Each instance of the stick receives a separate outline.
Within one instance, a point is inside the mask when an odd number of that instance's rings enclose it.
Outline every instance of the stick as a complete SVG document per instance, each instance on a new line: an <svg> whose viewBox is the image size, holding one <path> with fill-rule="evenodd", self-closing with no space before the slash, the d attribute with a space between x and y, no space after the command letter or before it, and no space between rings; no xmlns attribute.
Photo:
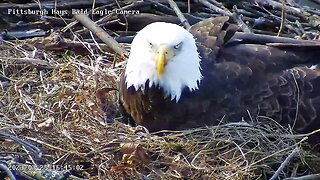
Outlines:
<svg viewBox="0 0 320 180"><path fill-rule="evenodd" d="M54 66L47 62L39 59L31 58L26 58L28 57L23 58L19 58L5 57L1 57L0 55L0 61L4 61L3 60L12 62L13 61L19 63L35 64L36 65L45 66L49 68L49 69L54 68Z"/></svg>
<svg viewBox="0 0 320 180"><path fill-rule="evenodd" d="M289 155L285 160L280 166L275 173L270 179L270 180L274 180L278 177L281 172L289 163L292 158L298 153L299 149L297 146Z"/></svg>
<svg viewBox="0 0 320 180"><path fill-rule="evenodd" d="M311 1L320 5L320 0L311 0Z"/></svg>
<svg viewBox="0 0 320 180"><path fill-rule="evenodd" d="M237 11L237 7L235 6L234 5L233 9L235 13L234 12L233 18L244 32L247 33L252 33L248 26L246 25L242 19L243 15L238 13Z"/></svg>
<svg viewBox="0 0 320 180"><path fill-rule="evenodd" d="M125 50L123 46L121 45L108 34L101 28L96 25L98 24L95 23L89 18L85 15L81 14L76 14L78 15L74 15L74 18L81 23L87 28L91 31L96 34L97 38L98 37L112 49L117 53L121 55L122 56L127 56L129 53Z"/></svg>
<svg viewBox="0 0 320 180"><path fill-rule="evenodd" d="M187 20L182 13L176 3L172 0L168 0L168 2L170 5L170 6L175 12L179 18L184 27L185 27L188 31L191 27Z"/></svg>
<svg viewBox="0 0 320 180"><path fill-rule="evenodd" d="M294 177L286 178L283 180L316 180L320 179L320 174L313 174L311 175L307 175L299 177Z"/></svg>
<svg viewBox="0 0 320 180"><path fill-rule="evenodd" d="M42 153L40 149L33 145L13 135L6 133L2 131L0 131L0 136L6 138L10 139L21 145L27 149L27 150L32 152L34 156L35 154L37 157L41 157L42 155Z"/></svg>
<svg viewBox="0 0 320 180"><path fill-rule="evenodd" d="M293 7L287 7L287 11L293 14L302 16L304 16L300 14L303 14L304 10L302 9L297 8ZM282 9L282 3L272 0L267 0L266 2L268 3L275 8Z"/></svg>
<svg viewBox="0 0 320 180"><path fill-rule="evenodd" d="M282 5L281 18L281 22L279 30L277 36L280 36L281 32L283 31L286 17L286 7L285 0L282 0Z"/></svg>
<svg viewBox="0 0 320 180"><path fill-rule="evenodd" d="M199 0L200 3L214 11L218 13L223 15L224 16L232 16L232 13L228 12L227 12L224 10L214 5L206 0Z"/></svg>

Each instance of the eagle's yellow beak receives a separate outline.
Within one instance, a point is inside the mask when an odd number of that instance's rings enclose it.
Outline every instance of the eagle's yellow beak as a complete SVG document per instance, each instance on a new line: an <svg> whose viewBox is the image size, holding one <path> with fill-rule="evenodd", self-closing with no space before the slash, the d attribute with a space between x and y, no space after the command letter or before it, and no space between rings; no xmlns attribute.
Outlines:
<svg viewBox="0 0 320 180"><path fill-rule="evenodd" d="M168 61L173 57L173 53L171 49L171 48L166 45L160 45L157 51L156 56L157 61L156 62L157 73L159 77L161 77L163 76L165 67Z"/></svg>

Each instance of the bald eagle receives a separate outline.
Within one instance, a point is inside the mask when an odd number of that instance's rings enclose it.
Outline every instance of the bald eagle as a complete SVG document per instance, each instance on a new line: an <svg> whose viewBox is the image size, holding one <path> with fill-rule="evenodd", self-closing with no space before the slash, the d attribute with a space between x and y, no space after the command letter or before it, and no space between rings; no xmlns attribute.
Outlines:
<svg viewBox="0 0 320 180"><path fill-rule="evenodd" d="M158 22L148 25L137 33L132 43L131 50L126 67L121 77L120 84L120 104L135 123L144 126L150 131L167 130L176 130L211 125L217 125L222 119L227 122L238 121L242 119L248 120L265 116L272 118L284 125L291 125L299 132L309 132L320 127L320 71L307 67L319 63L320 57L320 44L315 41L308 41L262 35L251 34L240 32L238 25L232 22L229 17L218 17L204 20L196 24L188 31L178 25L162 22Z"/></svg>

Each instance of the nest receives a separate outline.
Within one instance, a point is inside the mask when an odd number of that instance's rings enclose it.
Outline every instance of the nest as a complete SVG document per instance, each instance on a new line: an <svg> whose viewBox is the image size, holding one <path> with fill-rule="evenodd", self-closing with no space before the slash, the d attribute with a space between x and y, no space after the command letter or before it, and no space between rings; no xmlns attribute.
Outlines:
<svg viewBox="0 0 320 180"><path fill-rule="evenodd" d="M82 39L76 39L76 42L61 41L61 34L52 34L48 37L2 42L0 49L1 54L0 97L0 151L0 177L12 177L42 179L80 179L84 178L95 179L240 179L270 179L275 173L280 179L299 176L316 175L320 172L320 158L307 142L308 135L296 135L267 117L260 117L250 123L242 122L229 124L223 123L217 126L192 129L181 131L163 131L151 134L142 126L134 127L121 123L122 117L118 110L118 95L117 86L120 74L125 65L125 58L115 54L106 46L86 42L85 32ZM306 21L312 15L288 13L288 18L280 29L269 29L268 34L275 34L279 31L281 35L309 39L317 39L317 26L298 23L296 27L292 25L292 20ZM224 12L213 13L205 6L199 6L193 15L200 20L208 15L215 16L230 12L234 8L228 4L218 4ZM242 18L251 28L250 21L259 14L255 4L245 4L235 11L247 15ZM157 18L166 17L159 9L163 10L168 14L169 5L162 2L158 4L158 11L153 11ZM118 29L113 32L117 35L118 41L127 41L130 37L130 30L125 33ZM122 20L121 16L110 15L109 27ZM123 1L130 8L142 8L142 4ZM274 8L270 13L281 17L281 9ZM180 9L187 11L187 3L178 2ZM256 26L252 29L257 33L265 33ZM269 15L265 17L276 21L276 17ZM123 43L127 50L130 44ZM317 11L310 8L305 12Z"/></svg>

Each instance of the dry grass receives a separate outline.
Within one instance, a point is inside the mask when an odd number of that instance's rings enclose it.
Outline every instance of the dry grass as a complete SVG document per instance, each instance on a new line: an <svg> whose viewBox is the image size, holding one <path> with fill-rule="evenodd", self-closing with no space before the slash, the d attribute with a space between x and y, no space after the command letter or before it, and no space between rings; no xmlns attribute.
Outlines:
<svg viewBox="0 0 320 180"><path fill-rule="evenodd" d="M18 41L13 44L7 42L2 45L0 51L1 56L0 121L0 130L14 135L38 147L42 153L41 157L36 158L25 148L14 141L0 141L1 158L7 156L15 158L5 163L43 164L67 165L80 168L80 170L71 170L71 175L93 179L135 179L139 178L158 179L252 179L263 179L270 178L284 160L295 148L299 146L299 156L294 156L280 175L281 178L306 174L320 173L320 158L301 147L307 147L306 142L301 142L302 137L295 136L279 125L269 119L262 117L252 125L241 123L194 129L176 132L161 132L157 134L150 134L142 127L131 127L116 121L121 118L117 108L117 91L111 89L116 89L119 77L124 63L119 60L113 67L114 55L109 53L103 57L91 56L79 56L70 51L63 54L37 51L36 55L32 55L34 49L24 41ZM51 67L18 61L11 61L12 57L25 59L26 56L48 62ZM38 175L44 176L41 170Z"/></svg>

